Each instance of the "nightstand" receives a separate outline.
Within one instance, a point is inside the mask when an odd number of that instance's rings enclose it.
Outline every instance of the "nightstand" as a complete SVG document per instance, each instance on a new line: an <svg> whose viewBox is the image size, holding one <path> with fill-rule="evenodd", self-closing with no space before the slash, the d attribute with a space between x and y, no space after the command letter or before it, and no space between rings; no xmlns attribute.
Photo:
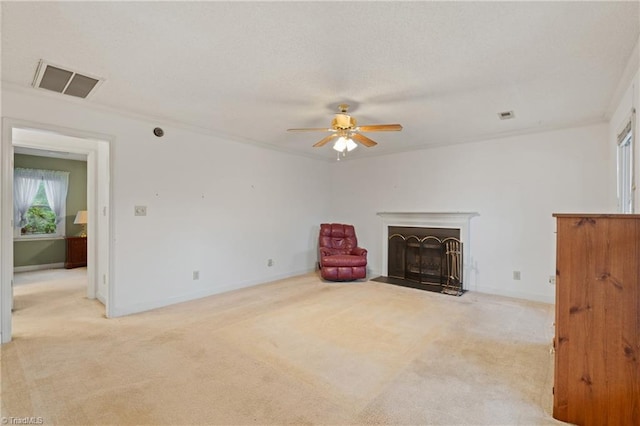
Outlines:
<svg viewBox="0 0 640 426"><path fill-rule="evenodd" d="M87 265L87 237L66 237L66 255L65 268L68 269L85 266Z"/></svg>

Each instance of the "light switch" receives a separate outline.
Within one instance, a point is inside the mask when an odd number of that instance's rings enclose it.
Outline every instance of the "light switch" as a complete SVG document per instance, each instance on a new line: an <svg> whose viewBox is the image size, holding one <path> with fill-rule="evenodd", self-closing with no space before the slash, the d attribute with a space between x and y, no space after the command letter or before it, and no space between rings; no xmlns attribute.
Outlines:
<svg viewBox="0 0 640 426"><path fill-rule="evenodd" d="M134 209L134 215L137 216L146 216L147 214L147 207L145 206L135 206Z"/></svg>

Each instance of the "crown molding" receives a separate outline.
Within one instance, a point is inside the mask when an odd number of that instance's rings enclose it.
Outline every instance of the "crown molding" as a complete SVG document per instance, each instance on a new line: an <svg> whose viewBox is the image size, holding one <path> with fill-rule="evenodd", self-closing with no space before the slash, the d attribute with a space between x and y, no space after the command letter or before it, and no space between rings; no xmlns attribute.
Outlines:
<svg viewBox="0 0 640 426"><path fill-rule="evenodd" d="M579 120L565 124L555 124L539 127L533 127L514 131L486 134L472 139L464 138L443 142L438 142L395 150L393 152L373 153L368 152L356 158L347 156L343 161L351 161L369 158L378 157L411 152L469 144L482 143L514 137L576 128L608 123L604 117L593 117L583 120Z"/></svg>
<svg viewBox="0 0 640 426"><path fill-rule="evenodd" d="M160 117L142 114L131 111L90 103L84 100L71 97L61 98L59 94L42 90L37 90L12 83L2 82L2 89L34 97L45 97L90 109L103 113L146 122L155 127L159 123L179 129L219 139L226 142L235 143L241 143L282 153L330 163L337 163L334 157L326 157L284 148L271 144L231 135L210 129ZM567 129L605 123L610 119L605 115L600 117L594 117L565 124L553 124L506 132L492 133L472 138L461 138L447 141L443 141L399 149L389 152L382 152L362 151L356 156L348 156L340 159L340 163L345 162L417 151L474 143L478 143L518 136Z"/></svg>
<svg viewBox="0 0 640 426"><path fill-rule="evenodd" d="M330 162L332 159L317 156L317 155L292 150L268 143L256 141L254 140L195 125L148 114L143 114L121 108L115 108L108 106L98 104L82 99L78 99L71 97L62 97L57 93L44 90L39 90L13 83L2 81L1 86L3 92L8 91L29 96L47 98L88 109L98 112L117 116L128 119L133 119L149 123L152 126L156 126L160 123L174 128L206 136L213 137L227 142L240 143L278 152L321 161Z"/></svg>

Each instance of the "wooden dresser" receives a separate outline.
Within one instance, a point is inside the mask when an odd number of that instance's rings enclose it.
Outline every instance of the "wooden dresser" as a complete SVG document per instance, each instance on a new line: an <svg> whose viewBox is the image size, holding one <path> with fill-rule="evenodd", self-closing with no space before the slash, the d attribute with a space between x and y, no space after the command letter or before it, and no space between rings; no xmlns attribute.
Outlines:
<svg viewBox="0 0 640 426"><path fill-rule="evenodd" d="M88 265L87 264L87 237L66 237L66 253L65 268L69 269Z"/></svg>
<svg viewBox="0 0 640 426"><path fill-rule="evenodd" d="M596 214L554 214L557 220L556 299L555 362L553 418L578 425L640 425L640 215Z"/></svg>

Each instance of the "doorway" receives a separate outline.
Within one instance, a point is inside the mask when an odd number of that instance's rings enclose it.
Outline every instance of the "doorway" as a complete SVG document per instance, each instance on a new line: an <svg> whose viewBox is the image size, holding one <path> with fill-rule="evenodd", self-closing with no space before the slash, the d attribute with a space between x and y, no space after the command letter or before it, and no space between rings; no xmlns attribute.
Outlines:
<svg viewBox="0 0 640 426"><path fill-rule="evenodd" d="M110 200L111 196L110 173L110 149L113 138L108 136L5 118L3 124L1 159L2 169L2 228L1 236L2 254L1 258L0 297L1 341L5 343L11 340L12 320L11 310L13 302L13 266L14 260L13 241L13 159L15 148L41 150L57 153L61 152L85 156L87 160L87 234L89 235L87 247L87 298L98 298L105 304L105 316L110 317L113 286L109 284L112 270L110 251L111 230L110 217ZM16 134L30 136L16 138Z"/></svg>

